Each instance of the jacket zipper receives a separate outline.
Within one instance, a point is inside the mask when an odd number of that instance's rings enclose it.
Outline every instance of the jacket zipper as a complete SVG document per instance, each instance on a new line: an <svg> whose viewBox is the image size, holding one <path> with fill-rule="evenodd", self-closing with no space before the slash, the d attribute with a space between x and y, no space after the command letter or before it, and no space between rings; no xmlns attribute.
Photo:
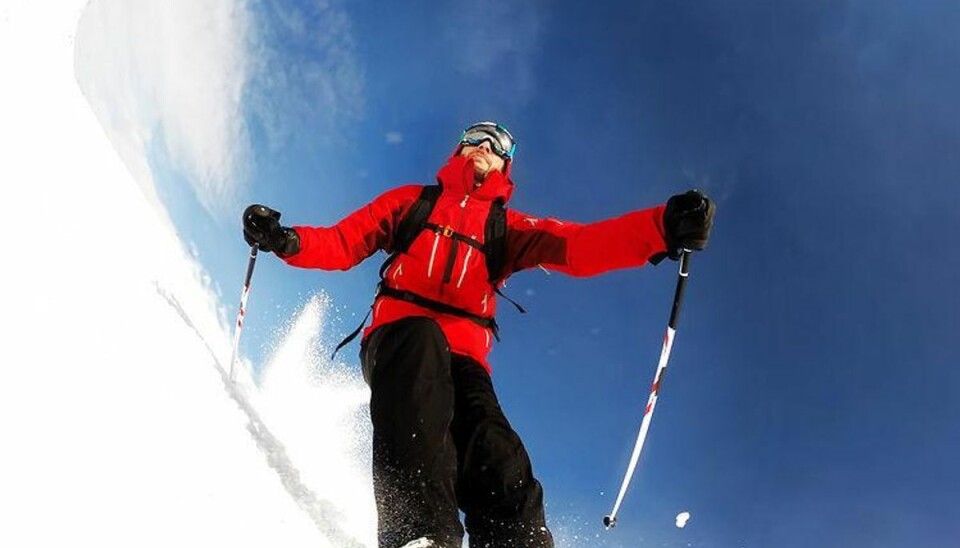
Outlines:
<svg viewBox="0 0 960 548"><path fill-rule="evenodd" d="M468 247L463 263L463 266L458 281L457 286L458 290L461 286L465 276L471 255L474 249L473 247Z"/></svg>
<svg viewBox="0 0 960 548"><path fill-rule="evenodd" d="M433 266L440 237L440 233L436 233L435 238L432 249L428 266L427 277L428 279L432 277Z"/></svg>

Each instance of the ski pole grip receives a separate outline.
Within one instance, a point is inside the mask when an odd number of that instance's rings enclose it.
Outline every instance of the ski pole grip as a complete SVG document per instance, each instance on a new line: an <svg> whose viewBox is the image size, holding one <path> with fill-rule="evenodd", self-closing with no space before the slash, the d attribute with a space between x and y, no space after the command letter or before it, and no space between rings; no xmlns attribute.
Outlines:
<svg viewBox="0 0 960 548"><path fill-rule="evenodd" d="M689 267L692 254L690 250L683 249L680 260L680 269L676 287L674 300L672 306L670 318L668 324L670 328L676 330L677 325L679 318L679 314L685 290L685 286L689 275Z"/></svg>
<svg viewBox="0 0 960 548"><path fill-rule="evenodd" d="M245 276L244 286L247 287L249 286L251 281L256 259L258 254L259 246L255 244L251 246L251 249L249 259Z"/></svg>

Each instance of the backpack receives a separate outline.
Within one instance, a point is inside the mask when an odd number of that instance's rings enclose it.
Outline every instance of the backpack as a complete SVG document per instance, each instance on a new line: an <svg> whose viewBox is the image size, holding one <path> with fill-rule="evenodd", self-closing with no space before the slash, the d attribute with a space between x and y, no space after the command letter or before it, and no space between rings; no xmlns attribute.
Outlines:
<svg viewBox="0 0 960 548"><path fill-rule="evenodd" d="M407 251L414 240L423 229L437 229L427 221L442 191L440 185L431 185L423 187L420 195L398 224L393 235L393 252L384 263L380 271L381 278L398 255ZM484 245L479 249L484 255L490 281L496 288L503 274L506 242L506 211L502 199L496 199L491 205L485 227Z"/></svg>
<svg viewBox="0 0 960 548"><path fill-rule="evenodd" d="M498 327L494 318L481 318L449 305L430 300L410 292L396 290L388 287L383 280L385 274L391 265L401 254L406 252L416 237L425 229L435 230L439 228L427 222L442 192L442 187L438 185L426 185L394 230L392 252L379 269L381 280L377 288L377 296L384 295L411 302L423 307L445 313L465 317L483 326L491 329L496 339L500 340ZM463 238L468 244L478 248L484 255L490 282L496 293L510 302L522 313L526 313L523 307L502 293L498 287L504 276L507 226L506 211L503 200L497 199L492 202L485 225L484 243L480 246L474 241L453 233L452 237ZM344 346L350 343L361 332L369 316L369 310L360 326L337 345L330 359Z"/></svg>

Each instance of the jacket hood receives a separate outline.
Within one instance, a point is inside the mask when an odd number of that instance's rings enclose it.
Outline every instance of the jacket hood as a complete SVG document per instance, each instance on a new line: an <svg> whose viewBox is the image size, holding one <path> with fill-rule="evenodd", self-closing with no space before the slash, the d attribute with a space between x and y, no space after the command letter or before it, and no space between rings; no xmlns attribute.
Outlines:
<svg viewBox="0 0 960 548"><path fill-rule="evenodd" d="M439 171L437 175L437 181L444 190L450 190L464 194L469 194L473 197L491 201L498 199L502 199L504 203L508 202L514 190L514 183L505 175L499 171L491 170L480 186L475 186L473 159L463 156L453 156L448 161Z"/></svg>

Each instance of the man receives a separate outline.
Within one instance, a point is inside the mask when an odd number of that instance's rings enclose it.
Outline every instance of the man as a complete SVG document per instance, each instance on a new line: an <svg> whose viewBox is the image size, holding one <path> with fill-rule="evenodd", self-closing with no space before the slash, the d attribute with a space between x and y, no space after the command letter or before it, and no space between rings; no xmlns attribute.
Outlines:
<svg viewBox="0 0 960 548"><path fill-rule="evenodd" d="M346 271L380 249L392 254L381 270L381 281L360 349L364 376L371 389L370 413L373 425L373 470L380 548L459 548L464 531L457 514L462 509L471 546L491 548L551 548L554 542L545 521L542 486L534 477L527 451L502 412L493 389L487 355L498 330L494 319L498 289L512 273L538 266L576 276L588 276L677 256L682 249L701 250L706 246L715 208L710 200L694 190L671 198L667 204L586 225L530 216L504 208L515 186L508 176L516 148L513 136L499 123L482 122L466 128L451 159L438 171L438 186L409 185L390 190L331 227L280 226L279 213L259 204L248 207L243 216L245 240L265 251L272 251L292 266Z"/></svg>

